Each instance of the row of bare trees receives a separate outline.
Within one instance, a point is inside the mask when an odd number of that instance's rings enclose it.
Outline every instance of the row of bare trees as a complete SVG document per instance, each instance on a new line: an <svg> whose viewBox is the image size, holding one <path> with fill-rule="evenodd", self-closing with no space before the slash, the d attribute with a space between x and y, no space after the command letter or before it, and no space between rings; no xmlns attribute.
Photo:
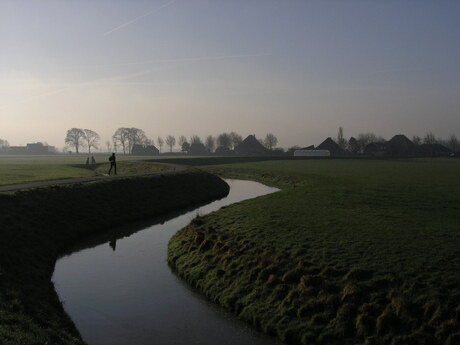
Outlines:
<svg viewBox="0 0 460 345"><path fill-rule="evenodd" d="M67 131L67 134L65 140L66 145L70 146L75 148L77 155L79 152L80 147L88 147L88 153L91 154L91 148L97 149L99 146L99 142L100 138L99 134L89 129L72 128Z"/></svg>
<svg viewBox="0 0 460 345"><path fill-rule="evenodd" d="M121 149L124 154L130 154L134 145L157 145L161 154L164 145L168 146L171 153L174 147L178 144L182 152L189 152L192 145L203 145L206 152L214 152L219 146L229 150L233 150L237 146L243 141L243 137L234 131L228 133L224 132L216 136L209 135L203 140L197 135L192 135L188 140L184 135L180 135L176 142L176 137L172 135L168 135L165 139L159 136L156 141L148 139L144 131L141 129L133 127L119 127L112 136L112 140L104 142L108 151ZM100 138L99 134L89 129L72 128L67 131L65 142L68 147L74 148L78 155L82 147L87 147L89 155L92 149L98 149ZM262 144L270 150L277 146L278 140L274 134L268 133L264 139L258 139Z"/></svg>
<svg viewBox="0 0 460 345"><path fill-rule="evenodd" d="M335 138L336 143L343 149L349 151L353 153L359 153L363 152L366 146L371 143L384 143L386 139L371 132L365 133L361 133L356 137L351 137L347 140L344 136L342 127L339 127L337 138ZM460 145L459 141L455 135L451 134L447 140L441 138L437 138L432 132L427 132L424 137L417 136L413 136L412 139L413 143L417 145L426 144L440 144L445 146L454 152L460 150Z"/></svg>

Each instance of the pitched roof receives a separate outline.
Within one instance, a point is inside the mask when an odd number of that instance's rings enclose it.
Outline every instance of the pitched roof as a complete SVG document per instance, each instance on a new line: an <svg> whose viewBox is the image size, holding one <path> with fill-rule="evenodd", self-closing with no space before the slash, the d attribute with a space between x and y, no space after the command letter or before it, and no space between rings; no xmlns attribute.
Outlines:
<svg viewBox="0 0 460 345"><path fill-rule="evenodd" d="M400 134L399 135L395 135L395 136L385 143L386 149L389 154L396 155L411 155L415 154L415 153L417 146L409 139L404 135Z"/></svg>
<svg viewBox="0 0 460 345"><path fill-rule="evenodd" d="M244 139L240 144L235 147L235 152L244 154L249 153L255 154L256 153L265 153L269 151L258 141L254 135L250 135Z"/></svg>
<svg viewBox="0 0 460 345"><path fill-rule="evenodd" d="M331 154L341 154L345 153L345 149L344 151L331 137L326 138L321 144L316 147L316 150L329 150Z"/></svg>

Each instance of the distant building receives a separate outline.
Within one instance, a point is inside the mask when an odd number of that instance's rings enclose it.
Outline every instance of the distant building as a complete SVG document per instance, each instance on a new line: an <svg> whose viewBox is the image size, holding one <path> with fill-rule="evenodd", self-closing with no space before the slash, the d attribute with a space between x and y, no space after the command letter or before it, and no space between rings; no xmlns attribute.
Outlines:
<svg viewBox="0 0 460 345"><path fill-rule="evenodd" d="M29 154L45 154L49 153L49 147L44 145L41 143L30 143L32 144L27 144L27 146L26 147Z"/></svg>
<svg viewBox="0 0 460 345"><path fill-rule="evenodd" d="M153 145L144 145L137 144L133 145L131 152L132 155L151 156L155 156L159 155L159 150Z"/></svg>
<svg viewBox="0 0 460 345"><path fill-rule="evenodd" d="M368 144L364 149L363 153L366 155L375 156L384 156L387 154L386 151L386 147L385 143L381 142L375 142Z"/></svg>
<svg viewBox="0 0 460 345"><path fill-rule="evenodd" d="M399 134L401 135L396 135L391 139L385 143L385 150L386 154L393 156L415 156L417 153L417 145L415 144L409 139L405 135Z"/></svg>
<svg viewBox="0 0 460 345"><path fill-rule="evenodd" d="M315 148L315 150L325 150L329 151L331 156L343 156L347 154L347 152L340 147L332 138L328 137L328 138Z"/></svg>
<svg viewBox="0 0 460 345"><path fill-rule="evenodd" d="M417 149L418 155L426 157L432 157L451 156L453 153L453 151L441 144L421 144Z"/></svg>
<svg viewBox="0 0 460 345"><path fill-rule="evenodd" d="M224 146L218 146L215 151L215 154L218 155L230 155L234 152L228 147Z"/></svg>
<svg viewBox="0 0 460 345"><path fill-rule="evenodd" d="M236 146L234 150L235 154L242 155L269 155L271 151L266 148L258 141L254 135L250 135L244 139L240 144Z"/></svg>
<svg viewBox="0 0 460 345"><path fill-rule="evenodd" d="M39 142L37 143L30 143L25 146L11 146L7 149L6 153L13 155L41 155L52 154L56 153L56 151L54 147L45 145Z"/></svg>
<svg viewBox="0 0 460 345"><path fill-rule="evenodd" d="M312 149L308 150L300 149L302 150L298 150L294 151L294 156L301 157L330 157L330 151L328 150L318 150Z"/></svg>

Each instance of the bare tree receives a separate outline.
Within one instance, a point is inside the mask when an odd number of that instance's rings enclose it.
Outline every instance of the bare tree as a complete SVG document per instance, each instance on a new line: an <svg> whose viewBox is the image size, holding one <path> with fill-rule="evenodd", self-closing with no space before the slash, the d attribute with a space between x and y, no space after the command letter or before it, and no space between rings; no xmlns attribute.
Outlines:
<svg viewBox="0 0 460 345"><path fill-rule="evenodd" d="M216 139L211 135L210 135L206 138L205 142L205 146L206 150L210 153L214 151L216 143Z"/></svg>
<svg viewBox="0 0 460 345"><path fill-rule="evenodd" d="M229 133L229 135L231 139L231 145L232 149L233 149L241 143L243 139L241 135L237 134L237 133L232 131L232 132Z"/></svg>
<svg viewBox="0 0 460 345"><path fill-rule="evenodd" d="M9 145L9 142L7 140L1 139L0 140L0 151L4 151L8 149Z"/></svg>
<svg viewBox="0 0 460 345"><path fill-rule="evenodd" d="M367 133L362 133L358 134L357 142L359 148L359 152L363 152L365 147L369 144L372 143L378 143L385 142L385 139L382 137L380 137L371 132Z"/></svg>
<svg viewBox="0 0 460 345"><path fill-rule="evenodd" d="M88 148L88 153L91 154L91 149L92 147L96 149L97 149L99 142L100 138L99 134L89 129L83 129L84 135L83 139L86 141L86 145Z"/></svg>
<svg viewBox="0 0 460 345"><path fill-rule="evenodd" d="M77 154L79 154L79 148L84 145L84 140L85 134L83 130L79 128L72 128L67 131L66 139L65 137L65 143L70 146L75 148Z"/></svg>
<svg viewBox="0 0 460 345"><path fill-rule="evenodd" d="M424 144L436 144L438 142L435 136L432 132L428 132L423 139Z"/></svg>
<svg viewBox="0 0 460 345"><path fill-rule="evenodd" d="M126 150L128 149L129 128L121 127L122 128L118 128L112 137L112 140L115 148L117 148L119 143L123 149L123 153L126 154Z"/></svg>
<svg viewBox="0 0 460 345"><path fill-rule="evenodd" d="M345 150L347 149L347 141L345 137L344 138L343 129L342 127L339 127L337 138L337 140L336 141L339 146L340 147Z"/></svg>
<svg viewBox="0 0 460 345"><path fill-rule="evenodd" d="M128 146L128 152L131 153L134 145L144 145L148 144L148 139L143 130L136 128L132 127L134 128L128 128L128 134L127 138Z"/></svg>
<svg viewBox="0 0 460 345"><path fill-rule="evenodd" d="M357 139L353 137L351 137L348 142L348 147L349 151L355 154L357 154L360 150L360 146Z"/></svg>
<svg viewBox="0 0 460 345"><path fill-rule="evenodd" d="M418 136L413 136L412 139L413 143L417 145L417 146L420 145L422 141L420 137Z"/></svg>
<svg viewBox="0 0 460 345"><path fill-rule="evenodd" d="M170 152L172 152L172 147L175 146L176 140L174 136L170 135L169 134L166 138L166 143L170 148Z"/></svg>
<svg viewBox="0 0 460 345"><path fill-rule="evenodd" d="M193 135L190 139L190 145L197 144L202 144L202 142L201 138L197 135Z"/></svg>
<svg viewBox="0 0 460 345"><path fill-rule="evenodd" d="M183 135L182 134L179 138L178 143L181 148L183 147L184 143L188 142L187 141L187 138Z"/></svg>
<svg viewBox="0 0 460 345"><path fill-rule="evenodd" d="M220 146L230 148L232 145L232 141L231 136L227 133L223 133L217 136L217 145Z"/></svg>
<svg viewBox="0 0 460 345"><path fill-rule="evenodd" d="M186 141L182 143L181 148L181 149L183 153L187 153L188 154L190 150L190 144Z"/></svg>
<svg viewBox="0 0 460 345"><path fill-rule="evenodd" d="M157 139L157 141L159 148L160 154L161 152L162 147L164 144L164 140L159 136Z"/></svg>
<svg viewBox="0 0 460 345"><path fill-rule="evenodd" d="M459 142L455 135L453 134L451 134L447 142L447 145L452 151L456 152L458 151L460 147Z"/></svg>
<svg viewBox="0 0 460 345"><path fill-rule="evenodd" d="M277 137L273 134L271 133L267 133L265 139L264 138L264 143L265 147L271 150L277 145L278 141Z"/></svg>
<svg viewBox="0 0 460 345"><path fill-rule="evenodd" d="M108 139L106 142L105 140L105 144L107 149L107 153L111 152L111 147L112 149L111 143Z"/></svg>

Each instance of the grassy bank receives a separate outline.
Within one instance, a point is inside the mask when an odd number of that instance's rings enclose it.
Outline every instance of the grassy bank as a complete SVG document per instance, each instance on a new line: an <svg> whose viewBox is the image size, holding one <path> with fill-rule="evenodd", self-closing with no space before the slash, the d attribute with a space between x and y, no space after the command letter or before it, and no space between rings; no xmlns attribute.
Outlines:
<svg viewBox="0 0 460 345"><path fill-rule="evenodd" d="M65 313L50 281L56 259L62 250L79 240L93 233L133 221L163 214L226 195L229 187L217 177L203 172L189 171L181 173L138 178L131 178L37 189L9 194L0 194L0 344L82 344L77 331Z"/></svg>
<svg viewBox="0 0 460 345"><path fill-rule="evenodd" d="M460 340L460 188L460 161L445 159L420 159L416 160L382 161L327 160L317 161L267 162L214 166L209 169L222 175L256 180L283 188L280 192L231 206L195 221L172 238L169 248L169 263L179 274L213 300L262 330L294 344L459 344Z"/></svg>
<svg viewBox="0 0 460 345"><path fill-rule="evenodd" d="M86 156L56 156L0 156L0 186L5 185L73 178L100 176L106 174L109 168L109 163L106 156L96 157L97 164L93 165L85 165ZM146 159L142 157L120 156L117 165L118 175L126 175L136 173L147 173L160 171L168 168L160 165L147 162L137 161L134 159Z"/></svg>

